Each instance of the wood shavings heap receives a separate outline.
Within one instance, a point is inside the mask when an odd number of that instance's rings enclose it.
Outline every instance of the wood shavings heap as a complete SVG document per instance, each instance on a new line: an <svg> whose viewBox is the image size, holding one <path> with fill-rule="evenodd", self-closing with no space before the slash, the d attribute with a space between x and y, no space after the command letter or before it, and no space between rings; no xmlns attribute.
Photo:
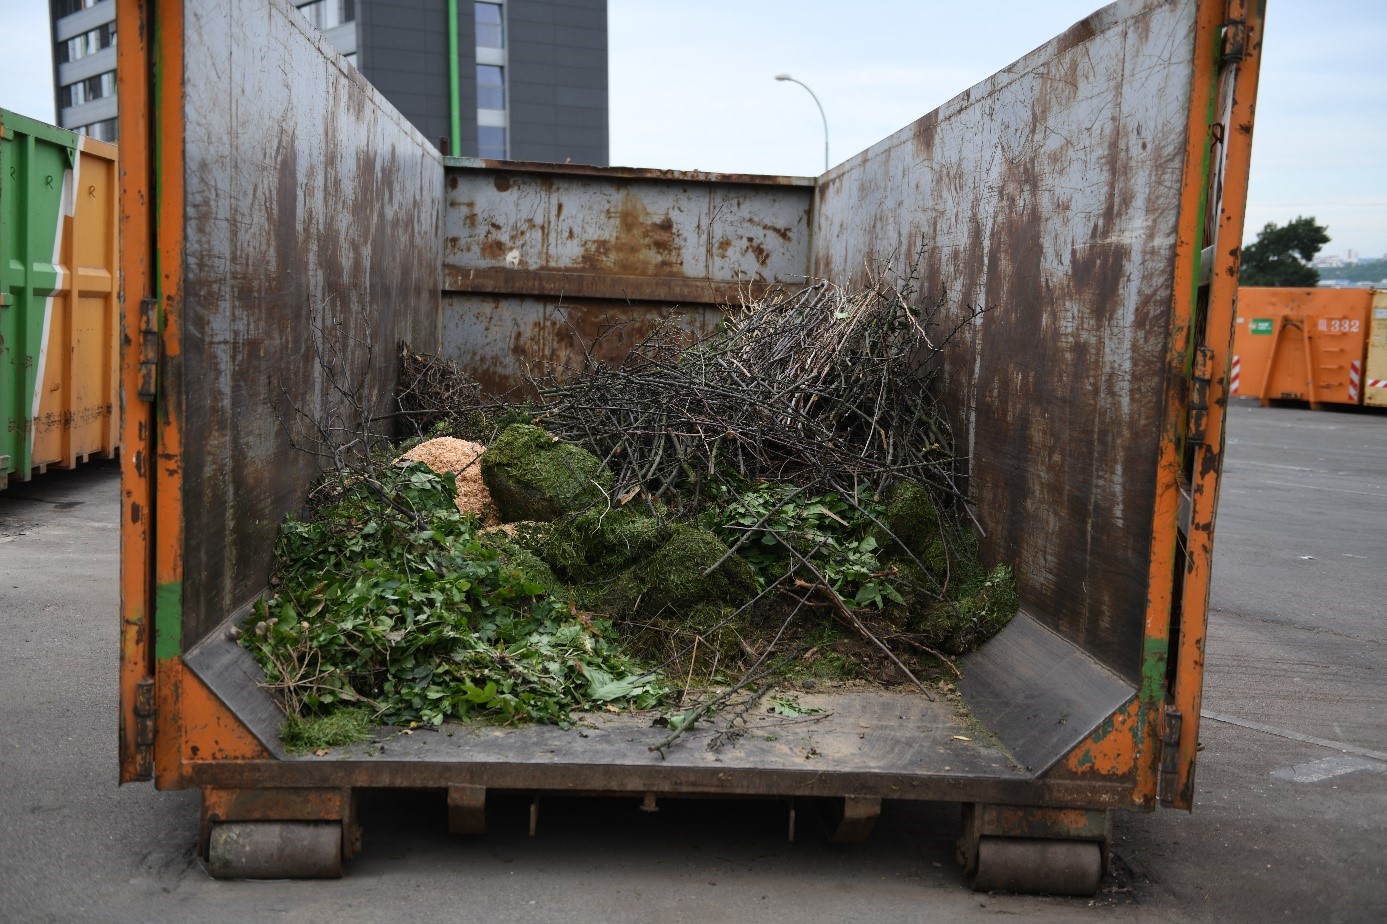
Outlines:
<svg viewBox="0 0 1387 924"><path fill-rule="evenodd" d="M496 525L499 521L495 506L481 475L480 458L486 447L479 443L450 437L441 437L425 441L402 455L397 461L422 462L435 472L455 474L457 486L456 506L460 512L478 516L483 527Z"/></svg>

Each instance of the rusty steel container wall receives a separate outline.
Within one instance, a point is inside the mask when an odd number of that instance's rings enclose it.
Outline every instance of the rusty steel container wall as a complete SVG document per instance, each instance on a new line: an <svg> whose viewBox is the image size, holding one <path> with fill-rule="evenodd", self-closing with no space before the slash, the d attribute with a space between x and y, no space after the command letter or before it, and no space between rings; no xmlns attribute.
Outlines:
<svg viewBox="0 0 1387 924"><path fill-rule="evenodd" d="M987 309L951 343L942 380L957 439L970 458L970 490L976 501L985 558L1014 566L1026 610L1134 684L1140 670L1157 459L1162 430L1165 350L1170 334L1178 210L1190 104L1196 3L1133 1L1106 7L1008 68L832 171L819 184L814 274L838 279L921 254L920 282L927 295L944 293L955 310Z"/></svg>
<svg viewBox="0 0 1387 924"><path fill-rule="evenodd" d="M813 179L495 162L455 159L448 162L445 211L443 352L498 394L522 385L528 375L561 374L576 367L593 344L602 359L615 359L666 316L695 335L709 332L717 320L717 308L773 284L802 285L808 276Z"/></svg>
<svg viewBox="0 0 1387 924"><path fill-rule="evenodd" d="M532 380L563 379L581 369L586 357L602 362L618 364L661 323L670 322L695 339L713 333L723 314L715 305L672 306L668 303L631 301L620 299L546 297L523 295L448 292L444 294L442 354L461 365L490 395L529 394Z"/></svg>
<svg viewBox="0 0 1387 924"><path fill-rule="evenodd" d="M188 0L183 4L185 211L179 354L166 357L164 376L182 452L182 646L184 650L266 587L275 532L286 513L297 510L322 462L294 444L313 440L302 421L348 410L333 398L333 385L364 383L360 399L375 409L387 408L396 381L396 340L434 351L438 349L443 173L440 155L288 3L259 0ZM159 653L169 654L168 626L161 611ZM160 586L160 607L170 594Z"/></svg>

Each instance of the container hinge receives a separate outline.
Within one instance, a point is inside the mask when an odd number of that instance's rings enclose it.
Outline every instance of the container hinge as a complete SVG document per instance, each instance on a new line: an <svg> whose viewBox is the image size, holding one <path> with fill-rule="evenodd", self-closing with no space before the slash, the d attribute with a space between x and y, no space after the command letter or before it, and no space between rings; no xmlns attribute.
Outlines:
<svg viewBox="0 0 1387 924"><path fill-rule="evenodd" d="M1188 437L1190 443L1205 443L1207 435L1207 423L1209 407L1209 391L1212 380L1213 352L1209 346L1201 346L1196 351L1193 374L1189 397L1189 407L1190 411Z"/></svg>
<svg viewBox="0 0 1387 924"><path fill-rule="evenodd" d="M1179 771L1179 749L1182 727L1182 715L1178 708L1167 705L1165 709L1162 739L1161 767L1158 793L1161 801L1168 804L1173 798L1178 785Z"/></svg>
<svg viewBox="0 0 1387 924"><path fill-rule="evenodd" d="M1231 19L1224 23L1224 36L1222 57L1224 62L1233 63L1240 62L1246 57L1247 39L1248 31L1246 21L1241 19Z"/></svg>
<svg viewBox="0 0 1387 924"><path fill-rule="evenodd" d="M158 299L147 298L140 301L139 385L138 396L141 401L154 402L157 393L160 339L158 323Z"/></svg>
<svg viewBox="0 0 1387 924"><path fill-rule="evenodd" d="M157 709L155 698L155 685L153 679L146 678L136 684L134 705L136 754L133 780L143 781L153 779L154 755L155 728Z"/></svg>

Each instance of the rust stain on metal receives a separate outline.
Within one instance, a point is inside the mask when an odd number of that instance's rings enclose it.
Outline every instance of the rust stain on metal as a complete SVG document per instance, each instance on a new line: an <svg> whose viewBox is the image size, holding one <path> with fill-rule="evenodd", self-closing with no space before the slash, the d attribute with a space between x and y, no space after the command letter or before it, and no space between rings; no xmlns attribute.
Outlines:
<svg viewBox="0 0 1387 924"><path fill-rule="evenodd" d="M917 153L921 156L927 156L932 153L939 119L937 111L930 113L916 121L911 128L913 141Z"/></svg>
<svg viewBox="0 0 1387 924"><path fill-rule="evenodd" d="M493 180L494 188L499 192L508 192L512 187L512 182L503 174L497 173Z"/></svg>
<svg viewBox="0 0 1387 924"><path fill-rule="evenodd" d="M680 275L683 265L681 250L683 242L676 231L673 219L668 215L653 217L640 197L628 190L623 195L615 210L615 229L612 238L585 241L582 266L592 269L607 270L626 275Z"/></svg>
<svg viewBox="0 0 1387 924"><path fill-rule="evenodd" d="M746 240L746 249L748 253L752 255L760 266L765 266L769 263L770 256L769 252L754 238L748 237Z"/></svg>

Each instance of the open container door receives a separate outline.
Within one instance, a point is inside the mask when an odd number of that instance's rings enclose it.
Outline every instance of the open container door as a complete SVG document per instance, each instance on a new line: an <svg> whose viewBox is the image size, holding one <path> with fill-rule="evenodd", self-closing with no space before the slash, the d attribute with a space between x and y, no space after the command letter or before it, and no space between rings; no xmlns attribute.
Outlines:
<svg viewBox="0 0 1387 924"><path fill-rule="evenodd" d="M815 275L840 280L892 262L900 267L921 254L921 285L943 291L956 306L987 309L951 342L941 380L956 432L969 457L970 492L977 505L984 560L1012 562L1021 587L1022 613L1005 632L966 662L964 692L973 710L1024 763L1049 778L1127 780L1133 806L1191 806L1213 532L1263 11L1260 3L1123 1L1101 10L1006 70L825 175L818 186Z"/></svg>
<svg viewBox="0 0 1387 924"><path fill-rule="evenodd" d="M394 392L397 340L434 352L439 331L442 158L292 6L280 0L121 0L118 10L122 151L121 224L124 241L122 656L121 779L156 779L161 787L185 786L184 761L268 758L278 746L258 740L184 664L184 654L265 588L278 524L299 505L325 461L295 448L295 423L306 414L321 420L338 410L335 385L362 383L359 399L384 409Z"/></svg>

